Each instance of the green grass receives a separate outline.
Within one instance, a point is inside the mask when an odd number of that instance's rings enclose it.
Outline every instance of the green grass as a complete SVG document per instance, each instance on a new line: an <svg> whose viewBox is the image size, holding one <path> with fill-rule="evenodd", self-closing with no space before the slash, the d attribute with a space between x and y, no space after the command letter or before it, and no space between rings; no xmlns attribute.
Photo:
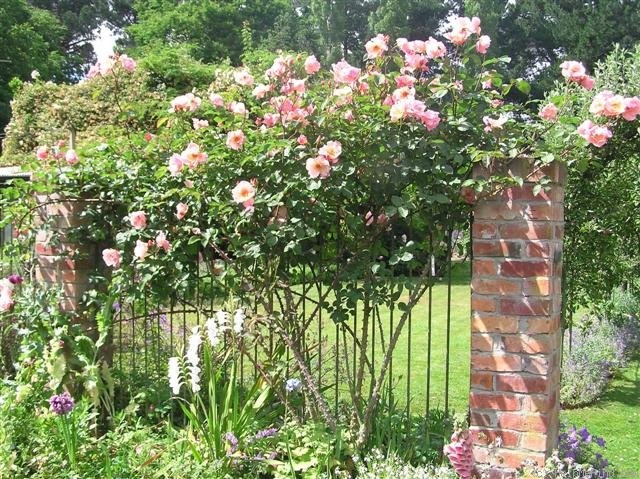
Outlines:
<svg viewBox="0 0 640 479"><path fill-rule="evenodd" d="M586 426L592 434L602 437L607 441L605 457L611 461L617 470L640 472L640 360L636 360L627 368L618 373L601 399L591 406L572 410L566 410L561 412L561 421L569 425ZM626 477L623 473L620 477Z"/></svg>

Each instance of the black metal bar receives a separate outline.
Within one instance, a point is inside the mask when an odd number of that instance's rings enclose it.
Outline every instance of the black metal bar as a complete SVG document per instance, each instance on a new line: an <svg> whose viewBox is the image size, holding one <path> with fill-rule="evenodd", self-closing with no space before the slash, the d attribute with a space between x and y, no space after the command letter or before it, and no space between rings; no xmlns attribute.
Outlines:
<svg viewBox="0 0 640 479"><path fill-rule="evenodd" d="M445 392L444 405L445 415L448 415L449 405L450 356L451 315L451 304L452 282L452 231L450 227L448 231L447 262L448 273L447 292L447 301L446 324L446 348L445 352L446 356L445 365Z"/></svg>

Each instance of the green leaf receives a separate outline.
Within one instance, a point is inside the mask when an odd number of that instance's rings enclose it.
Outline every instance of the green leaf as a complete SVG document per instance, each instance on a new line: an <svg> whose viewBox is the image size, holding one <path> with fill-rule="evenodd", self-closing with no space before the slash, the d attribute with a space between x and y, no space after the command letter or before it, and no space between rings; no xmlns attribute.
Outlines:
<svg viewBox="0 0 640 479"><path fill-rule="evenodd" d="M531 87L529 83L526 81L522 79L517 79L515 85L518 90L526 95L529 95L531 91Z"/></svg>

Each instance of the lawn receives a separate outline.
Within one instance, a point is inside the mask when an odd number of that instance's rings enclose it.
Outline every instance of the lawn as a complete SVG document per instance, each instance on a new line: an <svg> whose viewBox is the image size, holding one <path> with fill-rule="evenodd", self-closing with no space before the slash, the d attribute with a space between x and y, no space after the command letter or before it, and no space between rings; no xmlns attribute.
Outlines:
<svg viewBox="0 0 640 479"><path fill-rule="evenodd" d="M561 419L564 423L581 427L586 425L591 433L604 438L607 442L607 452L605 456L611 461L620 473L619 478L632 477L631 473L625 476L624 471L640 472L640 360L636 360L627 368L619 372L602 398L591 406L572 410L566 410L561 412Z"/></svg>

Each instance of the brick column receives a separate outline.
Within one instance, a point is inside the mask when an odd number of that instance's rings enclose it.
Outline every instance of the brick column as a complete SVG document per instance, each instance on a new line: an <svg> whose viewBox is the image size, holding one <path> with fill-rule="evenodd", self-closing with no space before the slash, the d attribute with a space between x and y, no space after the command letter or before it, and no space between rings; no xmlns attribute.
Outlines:
<svg viewBox="0 0 640 479"><path fill-rule="evenodd" d="M97 247L70 234L70 230L86 224L82 215L85 206L85 202L71 201L64 201L58 195L46 196L38 195L37 200L40 205L36 212L36 225L37 229L35 249L36 264L35 277L36 281L47 285L60 287L62 291L62 298L59 307L66 312L73 313L79 317L83 311L82 296L90 288L89 279L90 275L95 273L97 264Z"/></svg>
<svg viewBox="0 0 640 479"><path fill-rule="evenodd" d="M561 286L564 215L563 203L565 172L563 165L555 164L532 173L529 160L516 160L509 167L509 173L526 179L523 187L512 187L491 198L478 201L474 207L472 283L471 309L472 313L470 413L470 427L474 444L474 457L480 469L490 469L490 477L509 477L524 459L532 459L541 464L556 445L559 425L559 396L561 337ZM551 179L550 188L534 195L535 182L544 176Z"/></svg>

